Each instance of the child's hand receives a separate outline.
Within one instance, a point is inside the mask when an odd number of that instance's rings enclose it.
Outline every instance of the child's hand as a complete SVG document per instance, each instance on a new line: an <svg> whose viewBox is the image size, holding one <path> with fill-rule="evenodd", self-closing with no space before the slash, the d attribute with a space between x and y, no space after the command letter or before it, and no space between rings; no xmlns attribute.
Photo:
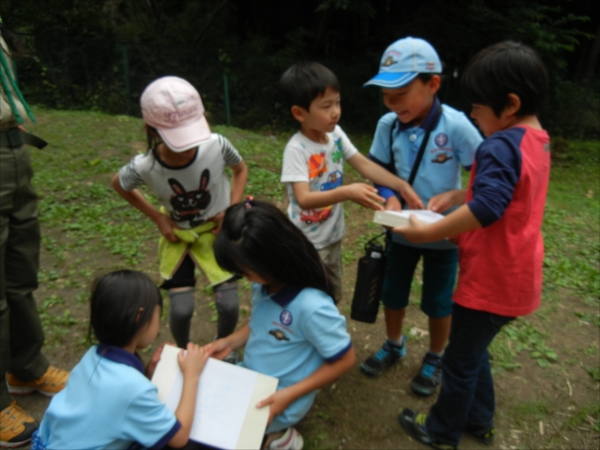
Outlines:
<svg viewBox="0 0 600 450"><path fill-rule="evenodd" d="M400 201L398 200L396 196L392 196L387 199L387 200L385 204L385 210L388 211L401 211L402 207Z"/></svg>
<svg viewBox="0 0 600 450"><path fill-rule="evenodd" d="M204 348L192 343L187 343L187 353L182 349L178 355L178 362L184 376L198 376L202 371L208 359L209 355L204 349Z"/></svg>
<svg viewBox="0 0 600 450"><path fill-rule="evenodd" d="M415 243L420 243L427 242L424 235L424 231L427 226L424 222L420 221L414 214L411 214L409 218L409 225L407 226L393 228L392 231L399 234L403 235L408 241Z"/></svg>
<svg viewBox="0 0 600 450"><path fill-rule="evenodd" d="M274 417L282 413L295 399L292 395L289 394L289 390L286 388L277 391L265 399L257 403L256 407L261 408L270 405L269 418L267 424L268 425L273 421Z"/></svg>
<svg viewBox="0 0 600 450"><path fill-rule="evenodd" d="M167 216L161 213L157 219L156 218L156 223L162 235L167 239L172 242L177 242L178 239L173 232L173 228L177 227L175 223Z"/></svg>
<svg viewBox="0 0 600 450"><path fill-rule="evenodd" d="M145 370L146 376L150 379L152 378L158 363L160 361L160 357L162 353L163 349L166 344L168 344L173 345L170 343L162 343L157 349L156 351L147 365Z"/></svg>
<svg viewBox="0 0 600 450"><path fill-rule="evenodd" d="M429 210L440 213L445 211L453 206L464 203L465 194L465 190L452 190L434 196L430 200L427 207Z"/></svg>
<svg viewBox="0 0 600 450"><path fill-rule="evenodd" d="M364 183L355 183L344 186L348 199L363 206L376 210L383 210L384 199L377 194L377 189Z"/></svg>
<svg viewBox="0 0 600 450"><path fill-rule="evenodd" d="M225 212L223 211L210 218L206 220L209 221L216 222L216 226L211 230L212 233L216 235L217 234L221 231L223 223Z"/></svg>
<svg viewBox="0 0 600 450"><path fill-rule="evenodd" d="M406 183L402 190L399 192L402 197L405 201L409 209L424 209L424 206L419 196L414 190L410 184Z"/></svg>
<svg viewBox="0 0 600 450"><path fill-rule="evenodd" d="M232 345L228 342L226 338L222 338L212 342L208 344L203 347L204 351L210 356L216 359L222 360L230 353L234 350Z"/></svg>

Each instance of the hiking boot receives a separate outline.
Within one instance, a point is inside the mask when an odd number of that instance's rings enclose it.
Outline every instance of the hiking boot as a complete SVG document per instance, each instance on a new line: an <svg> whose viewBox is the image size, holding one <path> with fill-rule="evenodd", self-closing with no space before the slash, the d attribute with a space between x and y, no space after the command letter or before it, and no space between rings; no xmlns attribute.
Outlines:
<svg viewBox="0 0 600 450"><path fill-rule="evenodd" d="M34 418L28 414L13 400L9 406L0 412L0 447L7 448L17 447L26 444L31 440L33 433L37 430L38 426Z"/></svg>
<svg viewBox="0 0 600 450"><path fill-rule="evenodd" d="M46 372L41 377L36 380L24 382L19 380L13 375L10 373L6 373L6 381L9 393L13 395L25 395L36 391L46 396L52 397L64 388L70 372L51 366L49 366Z"/></svg>
<svg viewBox="0 0 600 450"><path fill-rule="evenodd" d="M270 443L268 449L271 450L303 450L303 439L300 433L293 427L289 427L281 437L275 440Z"/></svg>
<svg viewBox="0 0 600 450"><path fill-rule="evenodd" d="M239 353L235 350L234 350L228 354L223 360L225 362L236 365L238 363L239 359Z"/></svg>
<svg viewBox="0 0 600 450"><path fill-rule="evenodd" d="M383 372L396 362L401 359L406 355L406 339L404 335L402 338L403 342L402 346L398 347L394 345L388 340L385 341L381 349L376 353L372 355L363 362L360 367L365 374L372 376L377 376Z"/></svg>
<svg viewBox="0 0 600 450"><path fill-rule="evenodd" d="M446 444L436 441L427 431L425 425L427 417L427 413L422 413L412 409L404 408L398 416L398 420L403 429L414 439L424 444L440 450L457 450L457 445Z"/></svg>
<svg viewBox="0 0 600 450"><path fill-rule="evenodd" d="M411 383L412 390L417 394L424 396L429 396L433 394L438 386L441 382L442 375L441 362L441 357L431 353L432 352L427 352L423 360L423 362L419 372L415 377Z"/></svg>
<svg viewBox="0 0 600 450"><path fill-rule="evenodd" d="M478 426L474 426L467 424L464 430L464 433L468 434L479 442L483 444L488 446L492 444L494 440L495 434L495 427L487 428L483 428Z"/></svg>

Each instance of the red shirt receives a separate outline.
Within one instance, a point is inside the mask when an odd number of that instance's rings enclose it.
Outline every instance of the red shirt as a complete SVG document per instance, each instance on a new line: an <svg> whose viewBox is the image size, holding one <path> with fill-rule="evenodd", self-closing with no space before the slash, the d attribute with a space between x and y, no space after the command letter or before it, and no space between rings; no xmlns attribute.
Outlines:
<svg viewBox="0 0 600 450"><path fill-rule="evenodd" d="M538 308L541 298L544 249L541 229L550 169L550 157L549 138L545 131L519 126L496 133L484 141L477 151L470 178L466 199L468 206L484 227L461 234L458 239L459 249L459 273L458 284L453 299L459 305L473 309L513 317L529 314Z"/></svg>

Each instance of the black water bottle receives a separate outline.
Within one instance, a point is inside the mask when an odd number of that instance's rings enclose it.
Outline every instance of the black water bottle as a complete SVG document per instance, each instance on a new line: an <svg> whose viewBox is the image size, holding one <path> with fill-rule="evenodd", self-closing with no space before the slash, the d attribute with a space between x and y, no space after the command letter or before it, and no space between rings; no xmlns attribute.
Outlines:
<svg viewBox="0 0 600 450"><path fill-rule="evenodd" d="M358 264L356 281L351 310L351 318L358 321L369 323L375 323L379 308L379 305L385 272L385 258L383 245L370 240L365 247L365 255L359 259Z"/></svg>

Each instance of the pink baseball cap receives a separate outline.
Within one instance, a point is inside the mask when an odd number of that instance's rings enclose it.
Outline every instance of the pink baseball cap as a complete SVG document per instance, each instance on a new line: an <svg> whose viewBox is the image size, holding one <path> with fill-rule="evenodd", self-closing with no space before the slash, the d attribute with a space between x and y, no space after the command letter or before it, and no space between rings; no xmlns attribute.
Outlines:
<svg viewBox="0 0 600 450"><path fill-rule="evenodd" d="M198 91L188 82L181 78L173 76L166 76L153 81L143 92L140 100L143 118L147 124L157 129L165 144L174 152L181 152L198 145L203 141L210 137L210 128L204 116L205 111Z"/></svg>

